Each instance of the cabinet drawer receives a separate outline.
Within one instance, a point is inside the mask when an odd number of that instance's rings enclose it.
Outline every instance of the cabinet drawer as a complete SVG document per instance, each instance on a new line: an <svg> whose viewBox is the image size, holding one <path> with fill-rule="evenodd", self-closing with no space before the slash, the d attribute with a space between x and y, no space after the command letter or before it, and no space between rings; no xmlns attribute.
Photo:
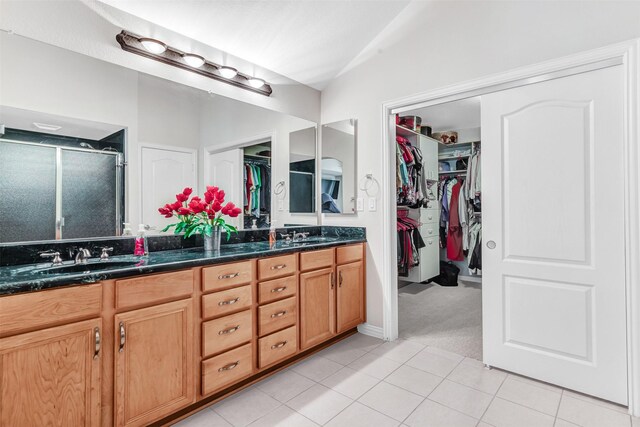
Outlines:
<svg viewBox="0 0 640 427"><path fill-rule="evenodd" d="M206 395L232 384L252 374L252 344L248 344L220 355L203 361L202 364L202 394Z"/></svg>
<svg viewBox="0 0 640 427"><path fill-rule="evenodd" d="M254 279L251 261L245 261L236 263L220 265L208 267L202 269L202 288L204 292L220 290L240 285L249 283Z"/></svg>
<svg viewBox="0 0 640 427"><path fill-rule="evenodd" d="M334 256L334 249L333 248L329 249L321 250L309 252L304 252L300 254L300 270L304 271L329 267L333 266Z"/></svg>
<svg viewBox="0 0 640 427"><path fill-rule="evenodd" d="M281 256L258 260L258 270L259 280L263 280L290 275L296 272L297 268L296 258L297 254L291 254L289 255Z"/></svg>
<svg viewBox="0 0 640 427"><path fill-rule="evenodd" d="M337 264L343 264L358 261L363 258L363 244L355 244L336 248L336 254Z"/></svg>
<svg viewBox="0 0 640 427"><path fill-rule="evenodd" d="M242 312L226 316L222 318L209 321L203 322L202 326L203 330L203 357L223 352L228 349L250 341L253 335L252 326L252 310L247 310Z"/></svg>
<svg viewBox="0 0 640 427"><path fill-rule="evenodd" d="M422 238L424 239L433 238L437 238L439 235L439 224L437 223L427 223L429 224L425 224L420 227L420 233Z"/></svg>
<svg viewBox="0 0 640 427"><path fill-rule="evenodd" d="M259 367L263 368L270 365L285 359L295 354L297 350L297 330L296 326L292 326L292 327L265 337L259 339Z"/></svg>
<svg viewBox="0 0 640 427"><path fill-rule="evenodd" d="M193 292L193 274L192 270L177 271L179 272L164 273L123 280L117 280L115 283L115 303L116 309L123 309L133 307L137 307L175 300L190 296Z"/></svg>
<svg viewBox="0 0 640 427"><path fill-rule="evenodd" d="M439 209L424 209L422 210L421 211L420 220L423 224L427 224L434 223L437 225L439 224Z"/></svg>
<svg viewBox="0 0 640 427"><path fill-rule="evenodd" d="M219 316L251 307L252 303L252 285L247 285L202 296L202 318L207 319Z"/></svg>
<svg viewBox="0 0 640 427"><path fill-rule="evenodd" d="M259 323L259 335L262 336L266 335L275 331L295 324L297 320L297 297L290 297L290 298L280 301L272 303L259 307L258 311Z"/></svg>
<svg viewBox="0 0 640 427"><path fill-rule="evenodd" d="M100 316L102 305L102 284L73 287L0 297L0 336L5 336L36 329L87 319L95 318Z"/></svg>
<svg viewBox="0 0 640 427"><path fill-rule="evenodd" d="M260 304L271 302L276 300L295 295L297 291L297 276L291 276L287 277L259 283L259 294L258 299Z"/></svg>

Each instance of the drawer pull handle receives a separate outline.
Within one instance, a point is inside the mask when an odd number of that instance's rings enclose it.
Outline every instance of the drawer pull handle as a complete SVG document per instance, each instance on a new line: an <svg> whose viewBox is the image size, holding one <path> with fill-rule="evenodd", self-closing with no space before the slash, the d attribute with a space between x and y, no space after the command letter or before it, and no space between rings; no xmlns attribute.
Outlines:
<svg viewBox="0 0 640 427"><path fill-rule="evenodd" d="M231 363L220 368L217 370L220 372L228 371L233 369L239 365L239 361L235 361L237 362Z"/></svg>
<svg viewBox="0 0 640 427"><path fill-rule="evenodd" d="M334 277L334 273L332 271L330 274L330 285L331 289L334 289L335 281Z"/></svg>
<svg viewBox="0 0 640 427"><path fill-rule="evenodd" d="M231 305L237 303L240 299L240 297L237 297L237 298L229 300L223 301L221 301L217 304L220 306Z"/></svg>
<svg viewBox="0 0 640 427"><path fill-rule="evenodd" d="M280 270L285 268L288 266L285 264L280 264L269 267L272 270Z"/></svg>
<svg viewBox="0 0 640 427"><path fill-rule="evenodd" d="M239 276L241 274L238 272L234 273L232 273L223 275L219 275L218 278L219 280L228 279L234 278Z"/></svg>
<svg viewBox="0 0 640 427"><path fill-rule="evenodd" d="M219 335L223 335L233 333L237 331L240 327L240 325L237 325L237 326L222 330L218 332Z"/></svg>
<svg viewBox="0 0 640 427"><path fill-rule="evenodd" d="M276 288L271 290L270 292L273 293L278 293L283 292L288 287L284 286L281 286L283 287Z"/></svg>
<svg viewBox="0 0 640 427"><path fill-rule="evenodd" d="M271 346L271 349L278 349L284 347L287 343L287 341L284 341L280 342Z"/></svg>
<svg viewBox="0 0 640 427"><path fill-rule="evenodd" d="M95 342L94 357L92 358L96 359L98 358L101 347L101 339L100 330L97 326L94 330L95 338Z"/></svg>
<svg viewBox="0 0 640 427"><path fill-rule="evenodd" d="M119 352L123 352L125 343L126 341L126 334L124 324L125 323L121 322L120 321L119 326L120 339L119 346Z"/></svg>
<svg viewBox="0 0 640 427"><path fill-rule="evenodd" d="M271 318L275 318L284 316L287 312L286 310L282 310L282 311L272 314L271 313Z"/></svg>
<svg viewBox="0 0 640 427"><path fill-rule="evenodd" d="M342 287L343 281L342 271L340 271L339 274L339 287Z"/></svg>

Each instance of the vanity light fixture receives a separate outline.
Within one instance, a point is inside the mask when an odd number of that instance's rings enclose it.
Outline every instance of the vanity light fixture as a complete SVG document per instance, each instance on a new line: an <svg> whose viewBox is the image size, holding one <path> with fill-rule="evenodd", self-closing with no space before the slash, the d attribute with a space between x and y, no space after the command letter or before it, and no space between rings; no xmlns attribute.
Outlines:
<svg viewBox="0 0 640 427"><path fill-rule="evenodd" d="M158 40L150 38L140 38L139 40L143 47L148 51L155 54L161 54L165 52L167 48L166 44Z"/></svg>
<svg viewBox="0 0 640 427"><path fill-rule="evenodd" d="M185 53L184 55L183 53L183 58L186 63L191 66L197 68L201 67L205 63L205 59L201 56L194 54L189 53Z"/></svg>
<svg viewBox="0 0 640 427"><path fill-rule="evenodd" d="M207 60L199 55L181 51L158 40L140 36L124 30L116 35L116 39L124 51L137 54L163 63L187 70L200 75L267 96L271 96L272 90L271 86L262 79L242 73L231 67L224 65L219 65Z"/></svg>
<svg viewBox="0 0 640 427"><path fill-rule="evenodd" d="M238 73L238 71L234 68L226 66L222 66L218 68L219 73L224 77L227 78L231 78L235 77Z"/></svg>
<svg viewBox="0 0 640 427"><path fill-rule="evenodd" d="M258 78L252 77L254 78L248 78L247 83L254 88L259 88L263 86L264 86L265 82L264 80Z"/></svg>

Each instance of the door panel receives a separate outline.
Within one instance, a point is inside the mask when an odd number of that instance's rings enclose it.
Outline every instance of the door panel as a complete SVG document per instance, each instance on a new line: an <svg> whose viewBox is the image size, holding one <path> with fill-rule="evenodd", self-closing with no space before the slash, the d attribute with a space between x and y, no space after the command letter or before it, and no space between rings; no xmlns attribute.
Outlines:
<svg viewBox="0 0 640 427"><path fill-rule="evenodd" d="M101 332L101 319L96 319L0 339L0 426L100 426L101 355L98 351L96 356L96 332Z"/></svg>
<svg viewBox="0 0 640 427"><path fill-rule="evenodd" d="M225 191L225 200L230 201L242 208L243 204L243 191L242 184L244 180L242 167L243 165L243 153L241 149L233 149L226 151L212 154L208 154L208 170L204 185L207 186L217 186ZM242 214L235 218L225 218L230 224L237 227L243 223Z"/></svg>
<svg viewBox="0 0 640 427"><path fill-rule="evenodd" d="M133 426L146 425L171 413L195 401L193 358L193 337L192 300L188 299L115 315L115 390L116 426Z"/></svg>
<svg viewBox="0 0 640 427"><path fill-rule="evenodd" d="M299 288L300 296L300 311L301 315L300 324L301 349L309 348L330 338L335 334L335 295L333 270L329 268L300 274L300 284Z"/></svg>
<svg viewBox="0 0 640 427"><path fill-rule="evenodd" d="M160 148L142 147L141 152L141 192L140 197L142 198L141 217L142 223L150 225L153 231L158 232L168 224L175 222L175 218L165 218L158 213L158 208L175 201L175 195L180 192L186 187L194 188L194 196L197 188L196 159L195 153L173 150L169 148Z"/></svg>
<svg viewBox="0 0 640 427"><path fill-rule="evenodd" d="M364 274L362 260L354 263L337 266L338 281L337 300L337 334L355 327L365 321L364 314Z"/></svg>
<svg viewBox="0 0 640 427"><path fill-rule="evenodd" d="M483 242L483 317L485 363L619 403L627 404L625 295L623 119L624 84L622 67L617 66L507 90L482 96Z"/></svg>

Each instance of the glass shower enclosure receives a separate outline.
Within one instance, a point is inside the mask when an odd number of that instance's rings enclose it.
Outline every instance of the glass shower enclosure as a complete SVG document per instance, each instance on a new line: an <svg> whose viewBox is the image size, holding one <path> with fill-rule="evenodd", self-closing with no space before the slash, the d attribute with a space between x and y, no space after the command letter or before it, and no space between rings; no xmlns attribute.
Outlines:
<svg viewBox="0 0 640 427"><path fill-rule="evenodd" d="M122 221L123 197L124 188L123 157L119 152L94 150L1 139L0 144L0 243L112 236L120 235L120 225Z"/></svg>

